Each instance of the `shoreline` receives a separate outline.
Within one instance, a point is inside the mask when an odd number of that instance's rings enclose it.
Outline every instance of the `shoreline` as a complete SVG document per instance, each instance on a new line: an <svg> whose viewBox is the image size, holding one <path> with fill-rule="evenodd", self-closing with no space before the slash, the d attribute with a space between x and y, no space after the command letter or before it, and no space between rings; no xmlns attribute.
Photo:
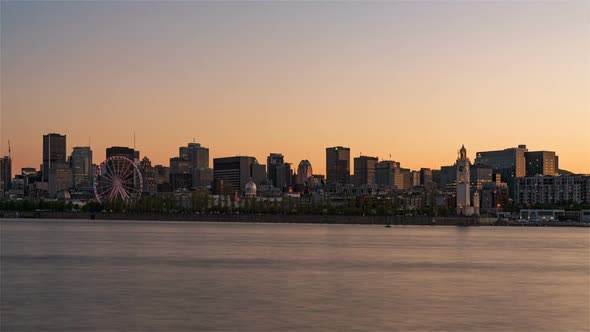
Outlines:
<svg viewBox="0 0 590 332"><path fill-rule="evenodd" d="M238 223L268 223L275 224L279 223L294 224L347 224L370 225L404 225L427 226L498 226L521 227L589 227L590 225L579 222L551 222L522 224L514 221L499 221L493 217L462 217L458 216L450 217L408 216L355 216L333 215L293 215L271 214L193 214L135 213L109 213L30 211L1 211L0 219L24 219L83 220L91 220L95 221L106 220L114 221L119 220L137 221L186 222L215 222Z"/></svg>

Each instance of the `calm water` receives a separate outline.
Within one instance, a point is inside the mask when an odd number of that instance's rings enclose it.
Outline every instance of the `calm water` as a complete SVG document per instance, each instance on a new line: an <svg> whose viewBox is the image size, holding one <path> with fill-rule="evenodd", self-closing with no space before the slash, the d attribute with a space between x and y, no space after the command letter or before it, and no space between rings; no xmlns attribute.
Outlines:
<svg viewBox="0 0 590 332"><path fill-rule="evenodd" d="M20 221L2 220L1 225L1 331L33 330L38 331L127 330L146 331L223 330L339 330L582 331L590 330L590 231L581 228L403 227L328 225L57 221Z"/></svg>

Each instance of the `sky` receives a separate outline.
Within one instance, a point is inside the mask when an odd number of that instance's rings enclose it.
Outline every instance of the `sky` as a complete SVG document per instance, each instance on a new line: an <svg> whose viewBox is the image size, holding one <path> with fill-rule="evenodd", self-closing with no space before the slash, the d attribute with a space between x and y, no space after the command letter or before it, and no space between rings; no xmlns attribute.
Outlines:
<svg viewBox="0 0 590 332"><path fill-rule="evenodd" d="M463 143L472 162L477 151L496 150L526 144L530 150L557 151L562 169L590 174L590 1L439 1L311 2L83 1L1 1L0 6L0 155L8 154L7 141L11 143L14 174L22 167L38 167L42 160L42 135L51 132L66 134L68 154L74 146L92 146L95 164L104 160L106 146L132 146L135 132L136 148L154 164L168 165L170 158L178 155L178 148L194 140L209 148L211 158L238 155L252 155L264 164L270 152L284 153L286 161L296 165L303 159L310 160L315 173L325 173L325 148L338 145L351 147L351 158L361 154L399 161L404 168L452 166Z"/></svg>

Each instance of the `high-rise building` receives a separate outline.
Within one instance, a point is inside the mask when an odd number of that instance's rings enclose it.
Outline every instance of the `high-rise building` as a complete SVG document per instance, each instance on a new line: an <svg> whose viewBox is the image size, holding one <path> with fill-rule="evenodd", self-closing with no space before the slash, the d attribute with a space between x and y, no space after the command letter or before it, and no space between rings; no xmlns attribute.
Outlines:
<svg viewBox="0 0 590 332"><path fill-rule="evenodd" d="M209 168L209 149L203 146L199 143L188 143L187 147L179 147L179 157L190 161L192 169Z"/></svg>
<svg viewBox="0 0 590 332"><path fill-rule="evenodd" d="M411 186L410 179L410 169L398 167L393 169L393 176L394 188L397 190L406 190L410 189L410 184Z"/></svg>
<svg viewBox="0 0 590 332"><path fill-rule="evenodd" d="M326 169L327 181L330 183L341 183L345 184L350 182L350 149L346 147L338 146L326 148Z"/></svg>
<svg viewBox="0 0 590 332"><path fill-rule="evenodd" d="M285 167L281 167L284 165L284 156L279 153L271 153L267 158L267 165L268 177L272 185L278 188L282 189L287 186L287 173L286 175L287 170Z"/></svg>
<svg viewBox="0 0 590 332"><path fill-rule="evenodd" d="M420 177L420 171L411 171L410 176L410 183L411 187L415 187L420 186L421 182Z"/></svg>
<svg viewBox="0 0 590 332"><path fill-rule="evenodd" d="M472 191L478 190L482 189L484 184L493 181L493 171L491 167L481 164L475 164L470 166L470 183Z"/></svg>
<svg viewBox="0 0 590 332"><path fill-rule="evenodd" d="M549 176L554 176L558 174L558 163L556 153L552 151L536 151L532 152L525 152L526 168L526 176L534 176L538 175Z"/></svg>
<svg viewBox="0 0 590 332"><path fill-rule="evenodd" d="M360 156L354 159L354 174L355 184L360 186L364 185L375 184L375 167L378 162L378 157Z"/></svg>
<svg viewBox="0 0 590 332"><path fill-rule="evenodd" d="M170 158L170 164L169 175L170 177L169 182L172 186L172 190L188 189L192 188L192 166L190 161L186 159L179 157Z"/></svg>
<svg viewBox="0 0 590 332"><path fill-rule="evenodd" d="M193 181L192 179L193 188L209 188L212 184L214 178L213 177L213 169L209 168L195 168L197 169L193 169Z"/></svg>
<svg viewBox="0 0 590 332"><path fill-rule="evenodd" d="M293 171L290 163L285 163L283 154L278 153L271 153L267 158L267 168L268 178L273 186L277 188L281 189L285 191L293 185L292 180Z"/></svg>
<svg viewBox="0 0 590 332"><path fill-rule="evenodd" d="M437 183L440 190L447 191L455 191L456 187L456 165L450 166L442 166L439 174Z"/></svg>
<svg viewBox="0 0 590 332"><path fill-rule="evenodd" d="M49 169L48 184L48 193L53 196L61 191L65 191L69 190L72 186L72 173L69 164L62 162L54 162Z"/></svg>
<svg viewBox="0 0 590 332"><path fill-rule="evenodd" d="M509 186L511 194L513 195L513 182L516 177L522 177L526 175L526 165L525 154L528 150L525 145L520 145L516 148L510 148L502 150L492 151L477 152L475 162L475 164L482 164L491 167L493 171L501 174L503 179Z"/></svg>
<svg viewBox="0 0 590 332"><path fill-rule="evenodd" d="M170 168L162 165L156 165L154 166L155 174L155 180L157 188L157 192L168 192L172 191L172 187L170 184Z"/></svg>
<svg viewBox="0 0 590 332"><path fill-rule="evenodd" d="M199 143L188 143L187 146L179 148L179 157L190 162L191 184L193 188L205 188L211 185L213 178L213 171L209 166L209 149L203 146Z"/></svg>
<svg viewBox="0 0 590 332"><path fill-rule="evenodd" d="M70 157L70 165L73 179L72 183L73 187L79 189L84 190L88 190L92 189L93 185L93 177L94 175L92 165L92 150L88 147L74 147L72 153Z"/></svg>
<svg viewBox="0 0 590 332"><path fill-rule="evenodd" d="M297 169L296 184L297 185L301 185L305 186L310 180L309 179L314 176L313 175L313 170L311 164L308 160L302 160L299 164Z"/></svg>
<svg viewBox="0 0 590 332"><path fill-rule="evenodd" d="M157 191L156 174L156 169L151 164L151 162L147 156L144 157L139 164L139 168L142 175L143 185L143 192L154 195Z"/></svg>
<svg viewBox="0 0 590 332"><path fill-rule="evenodd" d="M266 178L265 165L260 165L255 157L243 156L237 156L233 157L215 158L213 161L214 179L222 179L225 186L226 185L230 184L234 191L244 192L246 183L252 179L258 186Z"/></svg>
<svg viewBox="0 0 590 332"><path fill-rule="evenodd" d="M463 145L459 152L459 156L456 163L457 193L456 199L457 213L464 215L472 215L470 197L470 166L471 164L464 146Z"/></svg>
<svg viewBox="0 0 590 332"><path fill-rule="evenodd" d="M400 163L393 161L382 161L377 163L375 167L375 183L381 187L390 188L394 188L395 181L394 180L395 174L395 170L400 168Z"/></svg>
<svg viewBox="0 0 590 332"><path fill-rule="evenodd" d="M66 163L66 135L63 135L55 133L51 133L43 136L43 153L42 176L43 176L42 181L47 183L49 176L49 170L54 164L61 163Z"/></svg>
<svg viewBox="0 0 590 332"><path fill-rule="evenodd" d="M11 189L10 188L12 176L12 161L10 156L5 156L0 159L0 190L3 194L4 193Z"/></svg>
<svg viewBox="0 0 590 332"><path fill-rule="evenodd" d="M115 156L125 157L133 162L137 159L139 159L139 153L136 154L136 151L133 149L128 147L116 146L112 146L114 147L107 148L106 151L106 158L109 158Z"/></svg>
<svg viewBox="0 0 590 332"><path fill-rule="evenodd" d="M430 190L433 188L433 177L432 170L429 168L421 168L420 173L420 183L425 189Z"/></svg>
<svg viewBox="0 0 590 332"><path fill-rule="evenodd" d="M29 193L32 186L36 182L41 180L39 174L35 168L22 168L21 171L21 175L23 179L24 191L24 196L29 196Z"/></svg>

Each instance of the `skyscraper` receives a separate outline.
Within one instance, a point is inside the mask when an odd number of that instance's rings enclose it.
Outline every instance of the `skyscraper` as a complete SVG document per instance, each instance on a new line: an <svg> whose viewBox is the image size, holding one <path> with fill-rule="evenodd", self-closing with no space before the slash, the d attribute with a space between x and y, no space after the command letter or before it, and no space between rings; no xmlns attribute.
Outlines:
<svg viewBox="0 0 590 332"><path fill-rule="evenodd" d="M328 182L339 183L350 183L350 149L346 147L338 146L326 148L326 172Z"/></svg>
<svg viewBox="0 0 590 332"><path fill-rule="evenodd" d="M184 189L188 189L192 188L192 166L190 161L186 159L179 157L170 158L170 168L169 175L170 177L169 182L172 186L172 190Z"/></svg>
<svg viewBox="0 0 590 332"><path fill-rule="evenodd" d="M302 160L299 164L298 166L296 179L297 185L306 185L310 179L313 175L313 171L311 163L307 160Z"/></svg>
<svg viewBox="0 0 590 332"><path fill-rule="evenodd" d="M187 147L179 147L179 157L187 160L191 162L191 167L195 169L202 168L209 168L209 149L203 146L199 143L188 143Z"/></svg>
<svg viewBox="0 0 590 332"><path fill-rule="evenodd" d="M209 149L203 146L199 143L188 143L187 146L179 148L179 157L190 162L190 171L192 179L191 182L193 188L203 188L211 185L213 178L213 171L209 165Z"/></svg>
<svg viewBox="0 0 590 332"><path fill-rule="evenodd" d="M375 183L381 187L390 188L394 188L395 182L395 175L396 169L399 169L399 163L394 161L389 160L387 161L382 161L376 164L375 169Z"/></svg>
<svg viewBox="0 0 590 332"><path fill-rule="evenodd" d="M133 163L135 159L139 159L139 153L138 153L133 149L128 147L116 146L112 146L114 147L107 148L106 151L106 158L109 158L115 156L119 156L124 157L132 161Z"/></svg>
<svg viewBox="0 0 590 332"><path fill-rule="evenodd" d="M277 174L277 167L284 165L284 156L279 153L271 153L267 158L267 169L268 177L271 182L271 184L278 188L282 188L285 183L284 179L285 174ZM277 178L281 178L280 185ZM283 172L284 173L284 169L281 169Z"/></svg>
<svg viewBox="0 0 590 332"><path fill-rule="evenodd" d="M430 190L433 188L433 179L432 170L429 168L421 168L420 173L420 183L425 189Z"/></svg>
<svg viewBox="0 0 590 332"><path fill-rule="evenodd" d="M10 187L12 176L12 161L10 156L6 156L0 159L0 191L4 193L10 189Z"/></svg>
<svg viewBox="0 0 590 332"><path fill-rule="evenodd" d="M144 156L139 165L139 168L142 175L143 185L143 192L153 195L157 192L156 171L155 167L151 166L151 162L147 156Z"/></svg>
<svg viewBox="0 0 590 332"><path fill-rule="evenodd" d="M92 150L88 147L74 147L72 153L70 157L70 165L72 172L72 186L78 189L89 190L93 187L92 183L93 179L92 156Z"/></svg>
<svg viewBox="0 0 590 332"><path fill-rule="evenodd" d="M55 133L51 133L43 136L43 153L42 176L43 176L42 181L46 183L49 179L49 169L56 164L61 163L66 164L66 135L63 135Z"/></svg>
<svg viewBox="0 0 590 332"><path fill-rule="evenodd" d="M48 193L53 196L59 192L69 190L72 186L72 173L70 167L67 163L57 162L59 163L53 163L49 169L48 184Z"/></svg>
<svg viewBox="0 0 590 332"><path fill-rule="evenodd" d="M526 167L525 152L528 151L525 145L520 145L516 148L510 148L502 150L492 151L477 152L475 162L475 164L482 164L491 167L494 172L500 173L502 177L506 182L510 188L511 195L514 195L513 186L514 178L526 176Z"/></svg>
<svg viewBox="0 0 590 332"><path fill-rule="evenodd" d="M230 184L234 191L244 192L246 183L252 179L259 186L262 179L266 178L265 165L260 165L255 157L243 156L236 156L234 157L215 158L213 161L214 167L214 180L222 180L226 184Z"/></svg>
<svg viewBox="0 0 590 332"><path fill-rule="evenodd" d="M558 174L558 165L556 153L552 151L536 151L532 152L525 152L526 170L526 176L534 176L539 175L550 176L554 176Z"/></svg>
<svg viewBox="0 0 590 332"><path fill-rule="evenodd" d="M375 183L375 167L378 162L378 157L361 156L354 159L354 177L356 185L366 185Z"/></svg>

